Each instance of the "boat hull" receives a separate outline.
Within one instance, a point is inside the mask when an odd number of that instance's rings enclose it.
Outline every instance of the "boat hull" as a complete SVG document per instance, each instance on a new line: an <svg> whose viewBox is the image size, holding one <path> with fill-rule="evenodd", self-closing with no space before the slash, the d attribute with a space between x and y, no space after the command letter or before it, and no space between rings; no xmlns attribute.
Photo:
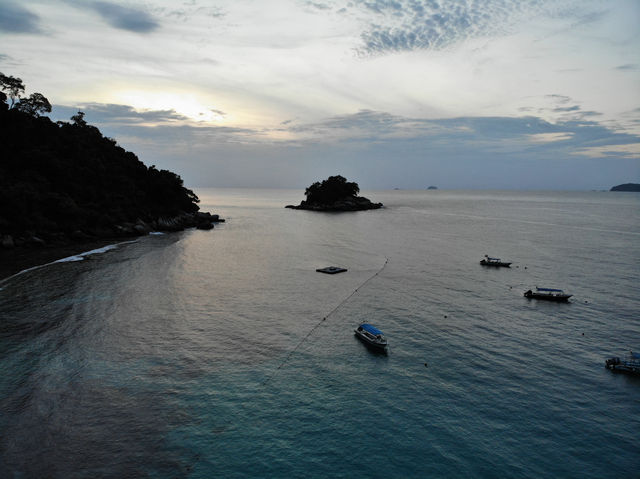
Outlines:
<svg viewBox="0 0 640 479"><path fill-rule="evenodd" d="M387 346L388 345L386 341L382 342L372 340L368 336L356 330L354 332L357 337L364 343L368 346L374 349L381 351L386 350Z"/></svg>
<svg viewBox="0 0 640 479"><path fill-rule="evenodd" d="M605 367L613 371L617 371L636 374L640 374L640 360L627 360L621 359L617 357L606 359L605 363Z"/></svg>
<svg viewBox="0 0 640 479"><path fill-rule="evenodd" d="M481 259L480 264L484 266L499 267L509 267L513 263L507 262L498 262L492 261L482 260Z"/></svg>
<svg viewBox="0 0 640 479"><path fill-rule="evenodd" d="M347 270L346 268L331 266L330 267L320 268L316 269L316 272L319 272L327 274L335 274L348 271Z"/></svg>
<svg viewBox="0 0 640 479"><path fill-rule="evenodd" d="M573 296L569 294L545 294L528 291L524 293L525 297L529 299L536 299L548 301L559 302L568 302L569 298Z"/></svg>

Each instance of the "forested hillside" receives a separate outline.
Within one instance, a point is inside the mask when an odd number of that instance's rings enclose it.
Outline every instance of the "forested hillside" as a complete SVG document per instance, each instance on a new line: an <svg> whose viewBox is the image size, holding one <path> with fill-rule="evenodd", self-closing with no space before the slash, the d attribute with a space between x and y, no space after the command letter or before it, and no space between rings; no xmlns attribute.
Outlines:
<svg viewBox="0 0 640 479"><path fill-rule="evenodd" d="M103 136L97 128L86 123L82 111L72 117L70 122L54 122L41 114L51 110L48 100L40 94L34 94L24 99L20 95L24 90L21 80L0 74L0 80L3 92L0 96L0 147L3 151L0 157L0 235L29 236L62 238L77 236L104 236L122 234L127 223L138 224L197 212L199 200L195 194L184 186L181 178L173 172L145 166L135 155L118 146L115 140Z"/></svg>

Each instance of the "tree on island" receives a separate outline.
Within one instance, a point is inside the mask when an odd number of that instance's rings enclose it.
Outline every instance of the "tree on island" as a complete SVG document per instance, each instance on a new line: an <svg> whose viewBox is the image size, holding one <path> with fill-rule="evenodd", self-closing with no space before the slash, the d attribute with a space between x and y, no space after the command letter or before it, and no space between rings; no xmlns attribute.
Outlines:
<svg viewBox="0 0 640 479"><path fill-rule="evenodd" d="M640 184L634 183L625 183L627 184L623 184L615 186L610 189L610 191L632 192L640 192Z"/></svg>
<svg viewBox="0 0 640 479"><path fill-rule="evenodd" d="M305 190L306 200L302 201L299 206L289 205L285 207L295 209L302 209L318 211L355 211L382 208L382 203L373 203L366 198L357 196L360 190L358 184L354 182L348 182L343 176L337 175L329 178L321 182L315 182Z"/></svg>
<svg viewBox="0 0 640 479"><path fill-rule="evenodd" d="M332 176L321 182L315 182L305 190L305 195L308 203L330 203L342 199L350 197L356 197L360 190L358 184L354 182L348 182L343 176L338 175Z"/></svg>

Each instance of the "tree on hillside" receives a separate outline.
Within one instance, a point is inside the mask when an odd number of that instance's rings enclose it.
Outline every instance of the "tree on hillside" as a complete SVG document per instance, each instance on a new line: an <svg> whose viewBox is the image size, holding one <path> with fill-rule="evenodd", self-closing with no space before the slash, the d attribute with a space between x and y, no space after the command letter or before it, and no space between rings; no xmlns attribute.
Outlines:
<svg viewBox="0 0 640 479"><path fill-rule="evenodd" d="M16 78L12 76L7 76L0 72L0 89L5 92L7 92L9 97L11 100L10 108L13 108L16 102L20 97L20 93L24 93L25 89L23 82L20 78Z"/></svg>
<svg viewBox="0 0 640 479"><path fill-rule="evenodd" d="M73 121L73 124L78 126L83 127L87 125L86 121L84 119L85 113L81 111L78 111L76 115L71 116L71 120Z"/></svg>
<svg viewBox="0 0 640 479"><path fill-rule="evenodd" d="M46 97L40 93L34 93L26 98L21 97L25 90L24 82L19 78L5 75L0 71L0 90L8 93L3 95L2 102L6 102L7 96L12 100L8 107L10 109L16 109L25 113L31 116L37 117L44 113L51 113L51 105Z"/></svg>
<svg viewBox="0 0 640 479"><path fill-rule="evenodd" d="M33 93L27 98L20 99L19 103L14 107L19 110L36 117L42 114L51 112L52 107L50 103L46 97L40 93Z"/></svg>

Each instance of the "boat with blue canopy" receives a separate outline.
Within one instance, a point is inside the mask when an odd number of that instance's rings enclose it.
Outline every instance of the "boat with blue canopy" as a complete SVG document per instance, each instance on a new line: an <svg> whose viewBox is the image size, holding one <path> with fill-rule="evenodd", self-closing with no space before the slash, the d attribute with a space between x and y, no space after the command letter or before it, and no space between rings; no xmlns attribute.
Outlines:
<svg viewBox="0 0 640 479"><path fill-rule="evenodd" d="M529 290L524 293L524 296L530 299L539 299L560 302L566 302L569 298L573 296L572 294L566 294L563 290L559 289L547 288L540 288L536 287L535 291Z"/></svg>
<svg viewBox="0 0 640 479"><path fill-rule="evenodd" d="M605 364L606 368L611 370L628 372L638 374L640 374L640 353L635 353L630 351L628 356L625 358L614 357L606 359Z"/></svg>
<svg viewBox="0 0 640 479"><path fill-rule="evenodd" d="M361 323L355 331L356 336L368 345L380 349L385 349L388 344L386 339L381 331L375 327L370 324L366 323Z"/></svg>
<svg viewBox="0 0 640 479"><path fill-rule="evenodd" d="M489 257L488 255L485 255L485 259L481 260L480 264L484 266L505 267L509 267L513 263L509 262L505 262L498 258Z"/></svg>

